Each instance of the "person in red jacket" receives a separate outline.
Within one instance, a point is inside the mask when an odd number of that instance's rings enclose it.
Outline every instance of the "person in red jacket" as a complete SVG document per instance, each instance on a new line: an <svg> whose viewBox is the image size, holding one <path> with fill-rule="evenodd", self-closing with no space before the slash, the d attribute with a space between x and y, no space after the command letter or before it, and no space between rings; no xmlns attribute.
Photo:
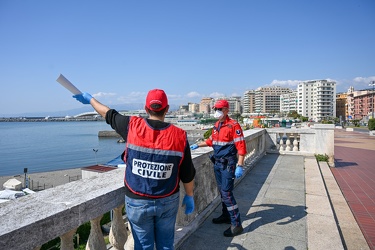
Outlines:
<svg viewBox="0 0 375 250"><path fill-rule="evenodd" d="M155 89L149 91L146 100L145 109L150 118L122 115L115 110L104 105L87 93L72 96L84 104L90 104L106 121L127 142L123 157L126 166L124 182L125 186L125 201L127 217L130 223L134 241L134 249L158 249L174 249L174 239L175 225L179 204L179 182L182 181L186 194L181 205L185 206L185 214L193 213L194 207L193 191L194 185L195 169L192 161L190 148L188 143L186 131L164 121L169 108L167 96L163 90Z"/></svg>
<svg viewBox="0 0 375 250"><path fill-rule="evenodd" d="M224 231L224 236L231 237L241 234L243 230L238 206L233 194L234 183L234 179L242 177L243 171L244 158L247 152L246 144L240 124L228 116L229 110L229 103L225 100L217 100L213 108L215 112L214 117L218 119L213 128L211 136L206 141L191 145L190 149L194 150L200 147L209 146L213 147L214 152L211 159L214 164L214 171L219 191L220 191L222 202L222 213L219 217L212 220L213 223L218 224L227 223L232 225L228 229Z"/></svg>

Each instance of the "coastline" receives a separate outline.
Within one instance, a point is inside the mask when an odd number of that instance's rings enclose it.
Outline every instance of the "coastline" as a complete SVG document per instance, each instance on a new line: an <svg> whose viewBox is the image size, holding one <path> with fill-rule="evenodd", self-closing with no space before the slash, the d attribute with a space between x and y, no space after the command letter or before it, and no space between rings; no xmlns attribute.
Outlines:
<svg viewBox="0 0 375 250"><path fill-rule="evenodd" d="M82 179L82 168L76 168L72 169L60 170L53 171L36 173L32 173L27 175L30 180L29 188L35 191L37 191L61 185L77 180ZM25 175L15 175L13 176L0 176L0 190L4 190L3 184L10 179L16 179L22 182L22 186L25 186Z"/></svg>

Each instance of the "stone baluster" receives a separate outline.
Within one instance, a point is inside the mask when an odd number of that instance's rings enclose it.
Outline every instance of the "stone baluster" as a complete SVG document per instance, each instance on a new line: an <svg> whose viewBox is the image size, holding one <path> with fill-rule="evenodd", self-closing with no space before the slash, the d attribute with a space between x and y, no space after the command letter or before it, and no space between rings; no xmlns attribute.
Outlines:
<svg viewBox="0 0 375 250"><path fill-rule="evenodd" d="M300 134L294 134L293 147L293 151L299 151L299 146L298 148L299 141L298 143L299 135Z"/></svg>
<svg viewBox="0 0 375 250"><path fill-rule="evenodd" d="M286 146L285 151L292 151L291 143L290 138L292 134L290 133L286 133L287 138L286 142Z"/></svg>
<svg viewBox="0 0 375 250"><path fill-rule="evenodd" d="M279 142L280 146L279 151L285 151L283 138L284 134L285 133L279 133L279 138L280 136Z"/></svg>
<svg viewBox="0 0 375 250"><path fill-rule="evenodd" d="M100 222L102 215L92 220L90 220L91 228L89 237L88 241L86 245L86 250L107 250L106 246L102 232Z"/></svg>
<svg viewBox="0 0 375 250"><path fill-rule="evenodd" d="M126 229L126 228L122 213L124 205L122 205L118 207L113 209L113 218L111 223L111 227L109 235L109 240L114 250L123 250L126 241L128 236Z"/></svg>
<svg viewBox="0 0 375 250"><path fill-rule="evenodd" d="M127 225L129 234L126 242L124 248L126 250L134 250L134 239L132 235L131 226L129 222L127 222Z"/></svg>
<svg viewBox="0 0 375 250"><path fill-rule="evenodd" d="M60 236L61 244L60 249L63 250L74 250L74 245L73 238L75 234L76 230L77 229L74 229Z"/></svg>

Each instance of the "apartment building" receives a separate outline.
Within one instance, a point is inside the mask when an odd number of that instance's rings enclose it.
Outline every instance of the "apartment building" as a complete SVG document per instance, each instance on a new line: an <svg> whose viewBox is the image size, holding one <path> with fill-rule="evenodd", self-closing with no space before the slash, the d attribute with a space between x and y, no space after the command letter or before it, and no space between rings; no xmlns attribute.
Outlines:
<svg viewBox="0 0 375 250"><path fill-rule="evenodd" d="M272 86L270 87L260 87L255 90L255 112L268 113L272 114L279 113L280 111L280 96L283 94L291 93L293 91L289 88L286 88L278 86Z"/></svg>
<svg viewBox="0 0 375 250"><path fill-rule="evenodd" d="M328 118L329 117L336 117L336 82L327 80L313 80L299 83L297 88L298 96L298 113L315 121L320 121Z"/></svg>
<svg viewBox="0 0 375 250"><path fill-rule="evenodd" d="M190 103L189 101L188 105L189 109L188 107L189 112L194 113L198 113L199 111L199 109L200 105L196 103Z"/></svg>
<svg viewBox="0 0 375 250"><path fill-rule="evenodd" d="M374 100L375 102L374 95L375 95L374 91L368 90L361 90L355 91L353 86L348 89L347 96L347 117L346 115L347 120L353 120L351 119L362 120L363 118L367 119L367 117L372 117L372 114L374 106Z"/></svg>
<svg viewBox="0 0 375 250"><path fill-rule="evenodd" d="M233 114L241 114L243 112L241 96L233 96L227 99L227 100L229 103L229 112Z"/></svg>
<svg viewBox="0 0 375 250"><path fill-rule="evenodd" d="M253 90L249 90L244 93L242 101L243 113L248 114L255 113L255 91Z"/></svg>
<svg viewBox="0 0 375 250"><path fill-rule="evenodd" d="M284 114L286 114L292 111L297 111L298 105L297 90L294 90L290 93L280 95L280 112Z"/></svg>
<svg viewBox="0 0 375 250"><path fill-rule="evenodd" d="M213 98L209 97L205 97L203 98L202 98L200 103L199 106L199 111L200 113L209 114L211 111L212 103L211 105Z"/></svg>
<svg viewBox="0 0 375 250"><path fill-rule="evenodd" d="M340 118L340 122L343 121L345 121L347 116L347 93L337 93L336 96L336 117Z"/></svg>

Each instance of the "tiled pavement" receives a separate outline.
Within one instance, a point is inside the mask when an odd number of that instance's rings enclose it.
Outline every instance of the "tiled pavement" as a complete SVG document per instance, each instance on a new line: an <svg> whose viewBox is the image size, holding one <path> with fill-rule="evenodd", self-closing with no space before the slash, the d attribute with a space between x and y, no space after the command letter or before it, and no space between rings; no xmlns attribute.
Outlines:
<svg viewBox="0 0 375 250"><path fill-rule="evenodd" d="M370 248L375 250L375 137L371 136L367 133L355 132L350 132L343 129L335 129L335 168L330 168L355 218Z"/></svg>

